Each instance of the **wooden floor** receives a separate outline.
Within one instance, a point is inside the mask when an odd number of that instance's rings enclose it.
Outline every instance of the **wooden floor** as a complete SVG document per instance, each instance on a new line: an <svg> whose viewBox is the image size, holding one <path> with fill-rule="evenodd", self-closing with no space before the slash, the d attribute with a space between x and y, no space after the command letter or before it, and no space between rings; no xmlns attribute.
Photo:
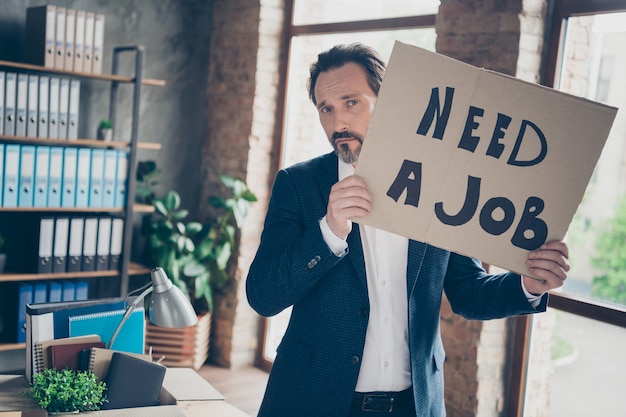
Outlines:
<svg viewBox="0 0 626 417"><path fill-rule="evenodd" d="M252 367L247 367L236 370L232 370L209 365L205 365L197 371L204 378L225 397L228 402L250 415L252 417L256 417L258 412L268 378L268 374L260 369Z"/></svg>

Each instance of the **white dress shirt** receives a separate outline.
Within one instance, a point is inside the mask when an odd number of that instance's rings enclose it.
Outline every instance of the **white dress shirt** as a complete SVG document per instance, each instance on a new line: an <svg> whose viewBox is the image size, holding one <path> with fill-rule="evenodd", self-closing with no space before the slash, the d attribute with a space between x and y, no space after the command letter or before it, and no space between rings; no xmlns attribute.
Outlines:
<svg viewBox="0 0 626 417"><path fill-rule="evenodd" d="M410 357L408 343L408 301L406 277L408 249L408 239L404 237L361 224L360 231L366 270L370 312L361 366L356 388L356 392L387 391L402 391L411 385ZM337 256L343 255L347 248L347 242L333 234L324 216L320 221L320 227L325 241ZM354 173L354 167L340 160L338 166L339 181ZM525 289L522 278L522 288L531 305L536 308L542 296L534 296Z"/></svg>

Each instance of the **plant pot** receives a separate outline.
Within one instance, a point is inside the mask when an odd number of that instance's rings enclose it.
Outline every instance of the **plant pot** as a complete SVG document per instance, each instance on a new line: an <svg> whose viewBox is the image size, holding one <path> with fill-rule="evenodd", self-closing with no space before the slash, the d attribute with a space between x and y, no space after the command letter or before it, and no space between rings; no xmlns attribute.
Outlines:
<svg viewBox="0 0 626 417"><path fill-rule="evenodd" d="M112 129L108 128L98 128L97 134L97 138L100 140L107 141L111 141L112 139Z"/></svg>
<svg viewBox="0 0 626 417"><path fill-rule="evenodd" d="M160 360L163 356L162 364L169 367L188 367L196 370L200 368L208 358L209 341L210 333L211 315L207 313L202 315L198 316L198 321L195 325L180 329L178 328L168 328L157 326L147 321L146 326L146 353L150 353L150 348L154 360Z"/></svg>

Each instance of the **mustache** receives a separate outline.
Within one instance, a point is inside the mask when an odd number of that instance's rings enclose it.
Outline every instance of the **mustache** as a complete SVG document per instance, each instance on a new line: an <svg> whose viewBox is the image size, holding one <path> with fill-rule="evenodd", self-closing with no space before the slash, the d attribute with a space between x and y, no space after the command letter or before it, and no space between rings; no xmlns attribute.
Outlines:
<svg viewBox="0 0 626 417"><path fill-rule="evenodd" d="M350 131L342 131L340 132L334 132L331 137L332 141L334 142L339 139L352 138L356 140L360 143L364 142L362 136L354 132Z"/></svg>

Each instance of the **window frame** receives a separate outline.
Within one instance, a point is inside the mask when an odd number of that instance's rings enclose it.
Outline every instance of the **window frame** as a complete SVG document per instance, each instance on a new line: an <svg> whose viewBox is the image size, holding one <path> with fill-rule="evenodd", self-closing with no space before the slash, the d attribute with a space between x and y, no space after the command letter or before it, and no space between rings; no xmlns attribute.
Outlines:
<svg viewBox="0 0 626 417"><path fill-rule="evenodd" d="M554 0L551 12L551 17L548 21L546 36L546 57L541 84L554 89L557 71L560 66L565 32L568 18L572 17L605 13L626 12L626 2L622 0ZM527 367L529 363L532 316L520 316L515 319L515 328L513 345L508 412L508 416L522 417ZM570 294L551 291L550 296L549 307L579 316L626 328L626 308Z"/></svg>

